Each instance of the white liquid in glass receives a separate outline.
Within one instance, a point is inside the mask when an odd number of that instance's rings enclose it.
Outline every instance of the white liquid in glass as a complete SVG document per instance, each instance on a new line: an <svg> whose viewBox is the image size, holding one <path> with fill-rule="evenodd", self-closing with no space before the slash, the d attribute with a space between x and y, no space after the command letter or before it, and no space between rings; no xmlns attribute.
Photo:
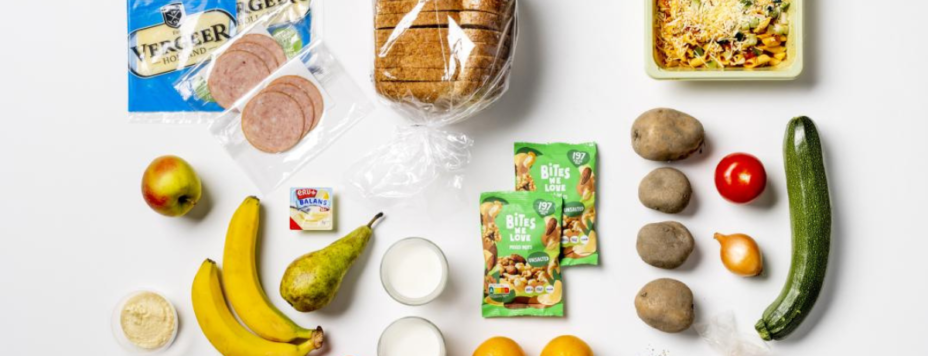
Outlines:
<svg viewBox="0 0 928 356"><path fill-rule="evenodd" d="M416 239L409 239L396 243L384 258L383 265L383 272L384 282L398 294L408 299L418 299L426 297L436 291L443 279L444 265L437 249L427 241Z"/></svg>
<svg viewBox="0 0 928 356"><path fill-rule="evenodd" d="M443 356L443 340L439 332L428 322L419 318L408 318L401 319L391 324L381 337L379 349L379 356Z"/></svg>

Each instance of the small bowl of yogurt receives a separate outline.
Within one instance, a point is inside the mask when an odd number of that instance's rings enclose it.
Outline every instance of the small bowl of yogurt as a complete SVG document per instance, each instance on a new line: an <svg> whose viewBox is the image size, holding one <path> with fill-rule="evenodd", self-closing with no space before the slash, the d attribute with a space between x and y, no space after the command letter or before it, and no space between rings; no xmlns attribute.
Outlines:
<svg viewBox="0 0 928 356"><path fill-rule="evenodd" d="M414 306L427 304L439 296L443 291L447 283L448 275L448 265L446 257L438 246L426 239L415 237L409 237L401 240L393 244L384 255L381 264L381 280L384 288L391 297L402 304Z"/></svg>
<svg viewBox="0 0 928 356"><path fill-rule="evenodd" d="M178 327L178 314L173 304L161 294L156 292L144 290L129 294L119 302L113 314L112 325L114 336L119 344L128 351L138 354L156 354L169 348L173 343L177 335Z"/></svg>
<svg viewBox="0 0 928 356"><path fill-rule="evenodd" d="M432 323L425 319L418 317L406 317L395 321L385 329L378 343L378 356L447 356L443 336L438 328Z"/></svg>

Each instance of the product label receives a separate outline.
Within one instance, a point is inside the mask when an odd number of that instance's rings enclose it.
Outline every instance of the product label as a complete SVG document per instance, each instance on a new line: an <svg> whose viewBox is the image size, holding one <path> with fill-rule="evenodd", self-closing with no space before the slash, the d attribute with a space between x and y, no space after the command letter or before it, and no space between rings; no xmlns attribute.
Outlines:
<svg viewBox="0 0 928 356"><path fill-rule="evenodd" d="M199 111L220 112L224 110L214 103L194 104L181 96L174 87L175 82L199 65L208 62L217 49L229 43L237 33L236 7L235 0L127 0L128 16L127 40L128 76L128 110L132 113L169 113Z"/></svg>
<svg viewBox="0 0 928 356"><path fill-rule="evenodd" d="M332 188L291 188L290 211L290 220L291 230L332 230L334 227L334 197Z"/></svg>
<svg viewBox="0 0 928 356"><path fill-rule="evenodd" d="M234 35L235 25L233 16L221 10L211 10L198 14L186 15L181 4L172 4L162 8L163 23L132 32L129 36L129 68L136 75L143 77L150 77L183 69L209 58L213 51L227 42Z"/></svg>
<svg viewBox="0 0 928 356"><path fill-rule="evenodd" d="M283 24L294 23L301 21L309 14L311 6L311 0L237 0L237 7L238 19L243 26L251 24L268 15L271 15L270 21L266 22L266 26L270 27Z"/></svg>
<svg viewBox="0 0 928 356"><path fill-rule="evenodd" d="M561 261L564 266L588 264L598 264L598 256L595 226L596 216L595 202L596 196L596 161L597 149L594 143L574 144L555 143L551 144L516 143L514 160L516 177L516 191L536 191L554 194L563 199L563 221L561 242L562 246Z"/></svg>
<svg viewBox="0 0 928 356"><path fill-rule="evenodd" d="M560 198L555 195L537 192L499 192L482 194L481 199L481 230L485 267L483 317L533 316L563 316L562 285L559 262L562 207Z"/></svg>

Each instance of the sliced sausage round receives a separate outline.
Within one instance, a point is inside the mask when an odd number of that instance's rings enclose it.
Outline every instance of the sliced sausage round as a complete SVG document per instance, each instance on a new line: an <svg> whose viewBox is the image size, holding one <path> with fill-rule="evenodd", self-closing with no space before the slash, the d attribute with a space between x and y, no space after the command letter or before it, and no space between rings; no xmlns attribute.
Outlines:
<svg viewBox="0 0 928 356"><path fill-rule="evenodd" d="M231 51L234 50L243 51L257 55L263 60L268 68L273 72L276 68L280 67L283 63L279 63L275 55L265 47L257 43L245 41L237 41L227 49Z"/></svg>
<svg viewBox="0 0 928 356"><path fill-rule="evenodd" d="M245 137L256 149L269 153L278 153L286 151L298 144L302 136L304 121L303 112L298 102L286 94L272 91L263 91L251 99L243 110L242 117L242 129Z"/></svg>
<svg viewBox="0 0 928 356"><path fill-rule="evenodd" d="M324 100L321 91L309 79L294 75L287 75L274 80L271 84L290 84L298 87L308 94L313 102L315 117L314 122L310 129L310 131L317 127L323 118L324 108Z"/></svg>
<svg viewBox="0 0 928 356"><path fill-rule="evenodd" d="M304 117L304 127L302 135L305 137L313 126L315 116L314 111L314 105L310 97L301 89L293 85L280 83L270 85L263 91L274 91L286 94L296 101L297 101L303 111Z"/></svg>
<svg viewBox="0 0 928 356"><path fill-rule="evenodd" d="M243 51L227 51L216 59L207 82L210 93L215 101L222 107L227 109L232 107L239 98L252 89L270 74L270 70L261 58L251 53Z"/></svg>
<svg viewBox="0 0 928 356"><path fill-rule="evenodd" d="M264 47L274 55L280 67L287 62L287 57L283 48L274 38L261 34L246 34L238 42L250 42L258 44Z"/></svg>

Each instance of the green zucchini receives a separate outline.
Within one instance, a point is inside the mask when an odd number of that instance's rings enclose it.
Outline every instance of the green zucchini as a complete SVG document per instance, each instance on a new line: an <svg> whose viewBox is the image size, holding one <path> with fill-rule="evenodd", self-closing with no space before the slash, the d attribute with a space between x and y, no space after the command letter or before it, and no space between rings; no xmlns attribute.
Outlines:
<svg viewBox="0 0 928 356"><path fill-rule="evenodd" d="M800 323L808 316L820 293L825 278L831 238L831 210L828 186L819 135L813 121L807 117L797 117L790 121L787 130L784 145L784 154L788 197L791 217L793 250L791 265L786 283L778 298L767 308L754 328L764 340L778 340L784 338L799 327Z"/></svg>

